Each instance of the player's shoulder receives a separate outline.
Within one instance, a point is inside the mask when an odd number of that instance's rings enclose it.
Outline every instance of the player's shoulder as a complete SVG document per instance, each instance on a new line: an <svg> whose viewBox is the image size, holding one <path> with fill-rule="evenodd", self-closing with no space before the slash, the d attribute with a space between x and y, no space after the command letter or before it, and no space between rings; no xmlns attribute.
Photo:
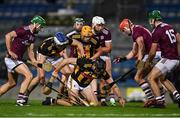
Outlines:
<svg viewBox="0 0 180 118"><path fill-rule="evenodd" d="M108 28L104 28L103 27L102 32L104 35L108 35L111 34L110 30Z"/></svg>

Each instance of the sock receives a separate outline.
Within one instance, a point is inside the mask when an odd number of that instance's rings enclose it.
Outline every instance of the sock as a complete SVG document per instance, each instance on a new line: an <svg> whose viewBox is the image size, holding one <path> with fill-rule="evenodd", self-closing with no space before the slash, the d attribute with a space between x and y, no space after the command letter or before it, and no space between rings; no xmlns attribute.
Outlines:
<svg viewBox="0 0 180 118"><path fill-rule="evenodd" d="M24 95L23 93L19 93L17 97L17 103L19 101L25 103L28 97L29 96Z"/></svg>
<svg viewBox="0 0 180 118"><path fill-rule="evenodd" d="M105 102L106 100L105 99L105 95L103 94L101 94L101 102Z"/></svg>
<svg viewBox="0 0 180 118"><path fill-rule="evenodd" d="M163 87L161 85L160 90L160 92L162 100L165 101L165 91Z"/></svg>
<svg viewBox="0 0 180 118"><path fill-rule="evenodd" d="M152 91L149 85L149 83L145 82L143 83L142 83L139 85L142 89L144 92L146 96L149 100L154 98L154 94L153 96Z"/></svg>
<svg viewBox="0 0 180 118"><path fill-rule="evenodd" d="M159 96L155 98L157 99L155 100L159 101L163 101L161 96Z"/></svg>
<svg viewBox="0 0 180 118"><path fill-rule="evenodd" d="M25 95L28 96L29 96L32 91L38 86L38 83L36 84L29 89L27 91Z"/></svg>
<svg viewBox="0 0 180 118"><path fill-rule="evenodd" d="M173 93L173 96L178 100L180 100L180 95L176 89Z"/></svg>

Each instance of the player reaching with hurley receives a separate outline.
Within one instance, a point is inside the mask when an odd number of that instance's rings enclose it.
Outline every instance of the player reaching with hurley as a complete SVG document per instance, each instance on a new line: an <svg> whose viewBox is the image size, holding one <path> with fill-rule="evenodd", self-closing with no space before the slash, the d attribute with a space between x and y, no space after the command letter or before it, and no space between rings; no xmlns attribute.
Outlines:
<svg viewBox="0 0 180 118"><path fill-rule="evenodd" d="M154 10L148 14L149 20L149 24L153 27L152 38L152 46L145 64L145 69L150 67L152 63L152 61L155 56L156 51L159 44L160 49L162 53L162 58L153 68L148 76L148 80L150 84L152 89L155 96L156 101L154 106L157 107L165 107L164 105L164 101L161 95L160 94L160 89L158 85L159 79L163 85L171 92L172 92L174 96L178 101L179 105L180 103L180 95L174 86L165 76L173 71L179 64L179 57L178 53L180 50L179 46L180 44L180 34L176 32L176 30L170 25L162 22L162 17L159 10Z"/></svg>
<svg viewBox="0 0 180 118"><path fill-rule="evenodd" d="M136 82L137 82L144 92L148 100L145 102L144 107L149 107L150 103L154 100L154 96L152 92L149 83L143 78L147 75L148 71L146 70L144 70L144 63L148 57L148 54L150 50L152 43L152 38L151 34L149 30L140 25L136 25L132 23L129 19L124 19L120 24L119 26L120 30L129 36L131 36L134 43L133 42L133 47L131 51L125 56L116 57L113 62L116 63L117 63L128 60L134 58L138 59L136 60L137 72L134 78ZM160 59L161 57L161 52L157 50L155 59ZM143 72L147 71L146 72L146 73ZM150 70L149 71L150 73ZM163 91L163 88L162 89Z"/></svg>
<svg viewBox="0 0 180 118"><path fill-rule="evenodd" d="M74 89L73 95L75 93L77 96L79 92L80 89L81 91L81 92L87 99L90 105L97 106L98 104L98 103L97 99L92 90L90 84L92 81L92 80L97 78L100 79L104 79L107 83L111 83L114 81L112 80L111 80L109 75L105 70L106 66L105 62L101 59L97 59L94 61L90 59L84 57L82 58L69 58L65 59L60 63L59 64L52 74L51 79L55 79L58 77L58 73L62 68L63 67L68 64L73 64L78 65L75 67L75 71L74 71L71 76L76 83L72 85L77 89ZM116 84L115 86L114 84L113 89L118 98L119 102L119 104L123 106L125 105L125 101L121 95L121 93Z"/></svg>
<svg viewBox="0 0 180 118"><path fill-rule="evenodd" d="M5 58L5 63L7 67L8 73L8 81L4 85L0 86L0 95L2 95L12 88L17 84L18 75L23 75L24 79L21 85L18 96L17 97L17 101L16 103L18 106L22 106L26 104L26 100L27 96L25 96L25 92L26 92L29 85L31 81L33 76L26 64L22 61L23 57L23 56L27 49L28 55L33 64L36 65L37 63L36 59L35 58L33 50L34 46L35 38L35 34L37 34L46 23L44 19L40 16L36 16L31 20L31 24L27 26L21 27L17 29L6 34L5 39L6 40L7 54Z"/></svg>
<svg viewBox="0 0 180 118"><path fill-rule="evenodd" d="M65 57L66 54L63 52L66 47L70 45L74 45L83 57L84 52L82 44L78 41L74 39L68 38L61 32L57 32L55 35L55 36L50 37L44 40L40 45L38 49L37 58L38 63L40 63L42 64L46 62L47 61L53 65L56 69L57 64L61 62ZM41 82L42 85L44 85L45 77L45 71L41 68L37 68L37 75L32 81L29 87L28 86L28 90L26 94L28 96L29 96L33 89ZM61 71L63 75L61 76L66 76L66 79L72 73L70 70L69 66L65 66ZM50 89L45 86L44 86L42 91L43 91L44 94L50 94ZM50 85L51 87L54 81L53 80L49 80L46 84ZM66 81L65 79L64 81Z"/></svg>

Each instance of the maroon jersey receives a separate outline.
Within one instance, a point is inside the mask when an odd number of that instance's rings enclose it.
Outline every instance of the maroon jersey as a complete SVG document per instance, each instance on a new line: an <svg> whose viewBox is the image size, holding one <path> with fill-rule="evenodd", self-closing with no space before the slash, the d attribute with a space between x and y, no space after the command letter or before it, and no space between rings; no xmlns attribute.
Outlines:
<svg viewBox="0 0 180 118"><path fill-rule="evenodd" d="M108 42L112 42L111 32L106 28L105 28L98 34L94 35L95 38L100 42L100 46L105 47L105 43ZM105 55L107 54L102 54Z"/></svg>
<svg viewBox="0 0 180 118"><path fill-rule="evenodd" d="M151 48L152 42L152 38L151 34L149 30L139 25L135 25L133 28L132 33L132 38L135 43L136 41L136 39L141 36L143 37L145 49L145 53L148 54Z"/></svg>
<svg viewBox="0 0 180 118"><path fill-rule="evenodd" d="M35 39L35 37L33 33L32 34L29 28L29 26L24 26L26 27L21 27L15 30L15 31L17 35L18 36L14 38L12 42L11 51L15 53L18 57L18 60L21 60L22 59L24 54L27 49L27 46L30 46L31 43L34 43Z"/></svg>
<svg viewBox="0 0 180 118"><path fill-rule="evenodd" d="M152 39L153 43L158 43L160 47L160 49L162 53L162 57L170 59L178 59L178 53L177 46L176 37L176 33L177 33L173 27L168 24L162 23L160 24L153 30L152 35Z"/></svg>
<svg viewBox="0 0 180 118"><path fill-rule="evenodd" d="M111 34L111 33L108 29L104 28L100 33L95 35L95 36L99 41L101 46L104 47L105 47L105 42L111 42L112 41Z"/></svg>

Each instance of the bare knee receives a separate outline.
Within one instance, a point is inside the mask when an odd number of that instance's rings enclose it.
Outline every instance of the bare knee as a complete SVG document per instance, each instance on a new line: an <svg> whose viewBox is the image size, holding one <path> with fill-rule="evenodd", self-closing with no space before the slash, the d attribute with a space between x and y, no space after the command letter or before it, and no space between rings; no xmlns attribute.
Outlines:
<svg viewBox="0 0 180 118"><path fill-rule="evenodd" d="M32 73L29 73L23 76L25 76L25 79L29 80L30 81L31 81L33 77Z"/></svg>

